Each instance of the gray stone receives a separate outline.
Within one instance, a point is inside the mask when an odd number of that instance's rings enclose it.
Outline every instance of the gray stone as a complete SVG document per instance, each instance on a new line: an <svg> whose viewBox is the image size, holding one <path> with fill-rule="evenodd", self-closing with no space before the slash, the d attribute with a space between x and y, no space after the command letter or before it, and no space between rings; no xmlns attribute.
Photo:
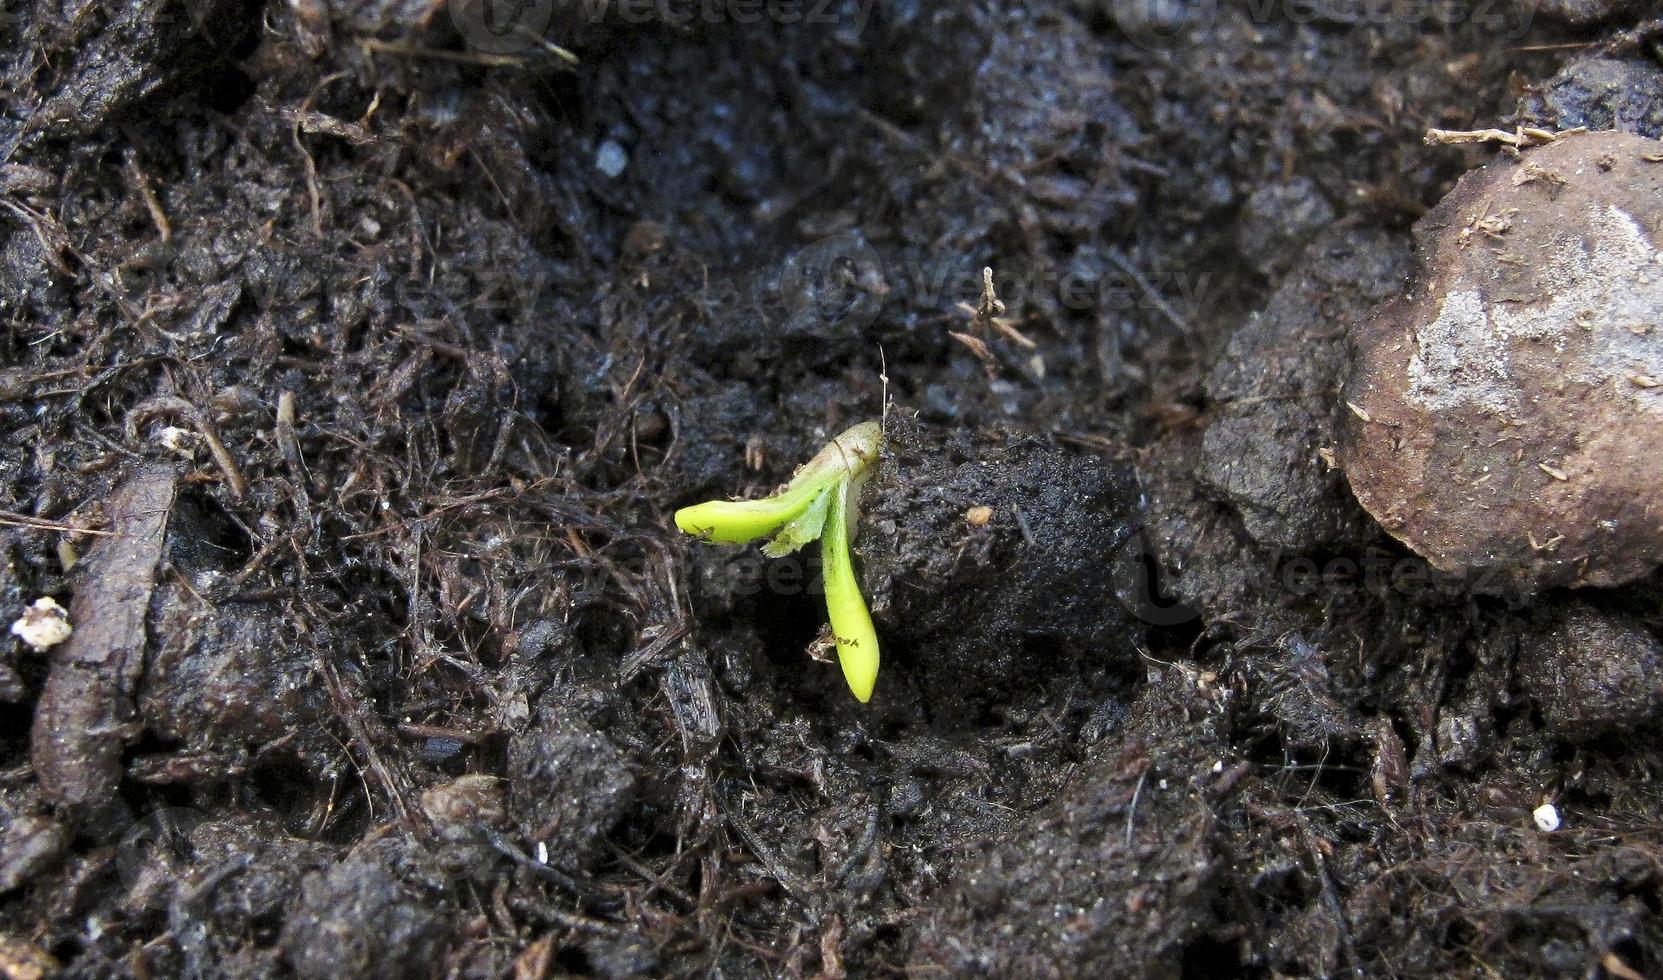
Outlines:
<svg viewBox="0 0 1663 980"><path fill-rule="evenodd" d="M1305 551L1338 541L1359 518L1348 504L1340 477L1323 458L1322 449L1333 446L1338 385L1346 363L1345 329L1380 300L1402 288L1408 265L1407 243L1383 232L1339 228L1325 234L1302 253L1298 271L1287 279L1262 312L1251 318L1231 339L1207 380L1207 392L1217 406L1205 435L1197 476L1236 508L1248 533L1262 545Z"/></svg>
<svg viewBox="0 0 1663 980"><path fill-rule="evenodd" d="M1655 139L1663 137L1663 71L1656 63L1642 59L1618 59L1591 57L1566 65L1540 88L1521 99L1519 113L1522 123L1556 131L1582 127L1592 130L1620 130Z"/></svg>
<svg viewBox="0 0 1663 980"><path fill-rule="evenodd" d="M1656 721L1663 712L1663 644L1636 622L1578 604L1522 637L1516 671L1520 682L1556 735L1569 741L1581 741L1607 734L1630 732Z"/></svg>

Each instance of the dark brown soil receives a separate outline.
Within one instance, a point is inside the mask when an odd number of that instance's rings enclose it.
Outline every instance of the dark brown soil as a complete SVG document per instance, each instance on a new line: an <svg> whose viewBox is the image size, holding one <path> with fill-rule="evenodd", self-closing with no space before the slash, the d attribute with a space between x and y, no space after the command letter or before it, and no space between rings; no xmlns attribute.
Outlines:
<svg viewBox="0 0 1663 980"><path fill-rule="evenodd" d="M1353 322L1404 287L1411 223L1492 150L1423 145L1427 127L1603 125L1656 135L1660 29L1610 4L1578 27L1483 2L1359 17L1350 5L1045 1L1028 3L550 4L520 7L548 44L493 45L463 8L399 2L91 0L13 6L0 25L0 610L8 624L43 595L69 608L75 635L52 650L0 647L0 972L7 976L775 976L1654 975L1663 970L1662 579L1605 591L1493 596L1439 575L1375 526L1328 467ZM867 490L857 551L885 650L875 698L862 707L812 649L824 619L813 552L775 561L678 536L667 515L702 498L764 494L844 426L886 412L892 444ZM1005 319L974 314L990 265ZM1531 814L1547 802L1563 825L1544 832Z"/></svg>

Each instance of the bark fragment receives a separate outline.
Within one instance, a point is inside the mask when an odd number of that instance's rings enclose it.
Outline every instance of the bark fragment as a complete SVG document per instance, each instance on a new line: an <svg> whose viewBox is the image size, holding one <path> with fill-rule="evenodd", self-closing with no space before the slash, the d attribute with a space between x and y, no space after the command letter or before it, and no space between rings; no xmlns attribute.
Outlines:
<svg viewBox="0 0 1663 980"><path fill-rule="evenodd" d="M107 507L112 535L101 538L83 566L85 573L71 603L71 619L78 627L69 639L53 651L49 674L35 713L31 742L32 765L45 795L90 832L100 837L119 830L126 822L127 808L117 795L124 746L137 734L133 696L144 663L146 617L177 489L177 472L166 465L145 465L118 487Z"/></svg>

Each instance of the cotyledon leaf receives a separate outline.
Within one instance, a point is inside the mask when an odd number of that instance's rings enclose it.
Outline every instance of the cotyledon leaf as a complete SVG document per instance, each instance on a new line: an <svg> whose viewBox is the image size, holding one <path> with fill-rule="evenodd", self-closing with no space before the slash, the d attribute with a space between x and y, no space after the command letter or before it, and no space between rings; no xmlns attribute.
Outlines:
<svg viewBox="0 0 1663 980"><path fill-rule="evenodd" d="M812 504L824 487L806 484L799 487L791 487L781 494L755 501L711 501L679 509L674 516L675 523L684 532L718 543L744 544L770 534L798 517Z"/></svg>

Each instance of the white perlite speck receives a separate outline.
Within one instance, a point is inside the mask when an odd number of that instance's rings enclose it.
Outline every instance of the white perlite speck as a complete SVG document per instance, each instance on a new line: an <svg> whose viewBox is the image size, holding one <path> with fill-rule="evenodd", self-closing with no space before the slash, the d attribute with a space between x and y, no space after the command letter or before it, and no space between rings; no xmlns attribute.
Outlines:
<svg viewBox="0 0 1663 980"><path fill-rule="evenodd" d="M1543 803L1533 811L1533 818L1538 829L1545 833L1551 833L1559 829L1561 825L1561 816L1556 806L1551 803Z"/></svg>
<svg viewBox="0 0 1663 980"><path fill-rule="evenodd" d="M27 608L23 616L11 624L10 632L35 651L45 651L69 638L73 631L67 612L52 597L42 597Z"/></svg>
<svg viewBox="0 0 1663 980"><path fill-rule="evenodd" d="M187 429L174 426L167 426L160 431L158 438L161 444L170 451L186 459L191 459L195 455L197 437L195 433Z"/></svg>
<svg viewBox="0 0 1663 980"><path fill-rule="evenodd" d="M626 151L620 144L612 140L606 140L598 147L595 160L596 168L609 178L615 178L622 174L627 165L628 159Z"/></svg>

